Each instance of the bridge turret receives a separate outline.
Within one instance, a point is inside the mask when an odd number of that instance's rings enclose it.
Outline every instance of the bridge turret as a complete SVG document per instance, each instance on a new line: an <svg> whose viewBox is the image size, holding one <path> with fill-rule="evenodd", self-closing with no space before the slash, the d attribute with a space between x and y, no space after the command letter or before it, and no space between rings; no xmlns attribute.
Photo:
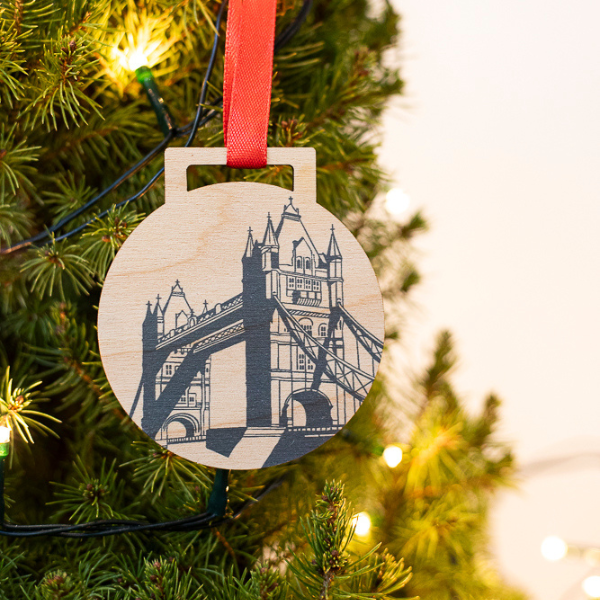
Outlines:
<svg viewBox="0 0 600 600"><path fill-rule="evenodd" d="M162 312L164 323L164 332L165 334L174 329L183 325L187 324L189 319L193 312L187 300L184 291L178 279L172 288L169 297Z"/></svg>
<svg viewBox="0 0 600 600"><path fill-rule="evenodd" d="M245 251L242 257L243 274L242 279L244 294L251 288L254 294L264 277L262 277L261 260L261 254L259 244L254 241L251 228L249 228L247 241Z"/></svg>
<svg viewBox="0 0 600 600"><path fill-rule="evenodd" d="M154 313L156 317L158 337L164 335L164 315L163 310L160 305L160 301L161 299L160 295L157 295L157 301Z"/></svg>
<svg viewBox="0 0 600 600"><path fill-rule="evenodd" d="M147 307L146 316L143 323L142 334L143 345L144 349L149 348L153 350L156 346L159 332L158 333L157 313L156 308L153 312L151 302L148 300Z"/></svg>
<svg viewBox="0 0 600 600"><path fill-rule="evenodd" d="M328 249L325 255L328 265L328 281L330 292L330 304L332 308L344 302L343 295L342 257L335 235L334 226L332 224L331 233Z"/></svg>
<svg viewBox="0 0 600 600"><path fill-rule="evenodd" d="M262 259L262 267L264 271L270 271L279 268L279 245L270 214L268 212L267 224L261 247Z"/></svg>
<svg viewBox="0 0 600 600"><path fill-rule="evenodd" d="M249 228L247 241L245 251L242 257L243 273L242 281L244 290L250 285L255 288L260 278L261 268L261 255L259 245L258 243L254 241L251 228Z"/></svg>
<svg viewBox="0 0 600 600"><path fill-rule="evenodd" d="M249 226L248 233L248 235L246 247L244 254L244 258L250 258L253 256L254 246L254 242L252 234L252 230Z"/></svg>
<svg viewBox="0 0 600 600"><path fill-rule="evenodd" d="M265 247L279 248L279 246L270 213L269 211L267 218L267 224L264 236L262 245Z"/></svg>

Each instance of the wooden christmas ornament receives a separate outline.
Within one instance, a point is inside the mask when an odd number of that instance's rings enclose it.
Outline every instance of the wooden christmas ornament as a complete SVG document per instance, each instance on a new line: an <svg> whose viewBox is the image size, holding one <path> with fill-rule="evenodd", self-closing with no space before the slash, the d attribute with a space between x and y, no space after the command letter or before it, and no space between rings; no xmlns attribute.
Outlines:
<svg viewBox="0 0 600 600"><path fill-rule="evenodd" d="M329 439L349 421L366 397L380 363L384 332L382 298L371 264L355 238L334 216L316 203L316 166L313 148L268 148L268 165L291 165L294 170L294 192L270 185L242 182L217 184L187 192L186 171L190 165L226 165L226 148L167 149L165 156L165 204L145 219L122 246L106 278L99 306L98 331L101 357L112 389L128 414L153 439L175 453L202 464L223 469L245 469L267 467L298 458Z"/></svg>

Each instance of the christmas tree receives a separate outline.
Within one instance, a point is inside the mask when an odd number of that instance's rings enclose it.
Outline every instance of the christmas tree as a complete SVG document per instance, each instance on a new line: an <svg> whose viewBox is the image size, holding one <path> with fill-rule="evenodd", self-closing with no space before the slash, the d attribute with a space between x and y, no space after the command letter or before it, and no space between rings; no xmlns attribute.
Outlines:
<svg viewBox="0 0 600 600"><path fill-rule="evenodd" d="M283 598L521 598L500 580L487 552L487 512L496 489L509 483L514 463L510 450L494 439L500 401L490 395L478 417L466 413L449 380L455 359L450 334L440 334L429 368L409 391L394 384L394 361L387 360L360 412L338 436L298 461L263 470L231 472L227 499L225 474L181 459L147 438L122 410L104 376L98 353L95 325L101 285L115 253L139 222L165 201L161 170L164 148L191 139L194 146L223 146L220 112L225 22L221 3L205 0L1 0L0 5L0 119L1 357L0 425L11 429L9 456L5 460L6 504L0 561L0 598L278 599ZM397 40L400 19L387 3L377 12L364 0L301 2L279 2L269 146L316 147L318 159L318 202L344 220L363 245L379 275L386 304L388 347L400 343L410 292L420 279L411 257L411 240L427 227L418 212L401 225L378 217L373 204L388 182L376 163L377 127L387 100L403 90L399 72L385 65L384 54ZM278 166L249 172L220 168L196 168L190 177L190 186L245 179L291 187L291 172ZM144 65L148 63L165 104L149 103L143 88L152 85ZM177 522L172 531L136 531L133 523ZM109 519L125 532L90 538ZM75 539L40 534L34 524L48 524L43 533L62 531ZM60 527L92 522L86 529ZM218 51L211 62L215 33Z"/></svg>

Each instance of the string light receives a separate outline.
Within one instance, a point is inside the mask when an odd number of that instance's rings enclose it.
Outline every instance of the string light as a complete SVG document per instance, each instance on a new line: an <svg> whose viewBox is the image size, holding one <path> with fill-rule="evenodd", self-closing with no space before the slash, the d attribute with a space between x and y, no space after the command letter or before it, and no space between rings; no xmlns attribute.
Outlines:
<svg viewBox="0 0 600 600"><path fill-rule="evenodd" d="M118 63L125 71L134 72L138 81L142 85L155 112L162 132L166 136L175 129L175 125L155 82L150 67L159 63L170 48L173 42L164 38L168 22L161 18L154 18L142 13L140 17L140 22L135 24L135 29L131 31L125 36L117 40L113 52Z"/></svg>
<svg viewBox="0 0 600 600"><path fill-rule="evenodd" d="M600 598L600 576L594 575L586 578L582 583L582 587L584 592L591 598Z"/></svg>
<svg viewBox="0 0 600 600"><path fill-rule="evenodd" d="M542 557L549 561L558 561L565 557L568 550L568 546L564 540L557 536L548 536L542 541L541 548Z"/></svg>
<svg viewBox="0 0 600 600"><path fill-rule="evenodd" d="M8 426L0 426L0 459L2 459L8 455L10 442L11 430Z"/></svg>
<svg viewBox="0 0 600 600"><path fill-rule="evenodd" d="M9 427L5 426L0 426L0 444L7 443L10 441L11 430Z"/></svg>
<svg viewBox="0 0 600 600"><path fill-rule="evenodd" d="M150 67L150 56L152 52L156 52L156 48L152 48L142 43L138 46L131 46L123 50L117 47L114 50L120 65L126 70L134 72L138 81L144 89L156 116L163 135L168 136L171 132L175 130L175 124L172 117L158 88ZM155 57L152 62L157 62Z"/></svg>
<svg viewBox="0 0 600 600"><path fill-rule="evenodd" d="M401 188L391 188L386 195L385 207L388 213L394 216L404 213L410 207L410 197Z"/></svg>
<svg viewBox="0 0 600 600"><path fill-rule="evenodd" d="M119 64L125 69L134 72L141 67L149 67L149 60L143 48L134 48L133 49L122 51L118 50L117 52L119 56Z"/></svg>
<svg viewBox="0 0 600 600"><path fill-rule="evenodd" d="M366 512L361 512L354 517L352 523L354 526L356 535L361 536L365 536L369 533L371 526L371 520L369 516Z"/></svg>
<svg viewBox="0 0 600 600"><path fill-rule="evenodd" d="M0 528L4 522L5 509L4 488L4 471L5 467L4 465L6 457L9 455L11 429L6 425L1 425L0 428Z"/></svg>
<svg viewBox="0 0 600 600"><path fill-rule="evenodd" d="M568 544L558 536L548 536L543 541L541 545L541 552L544 558L550 561L559 561L568 555L570 558L583 559L589 564L596 566L600 563L600 548L579 546ZM600 599L600 575L594 575L588 577L582 581L582 588L588 598L596 599Z"/></svg>
<svg viewBox="0 0 600 600"><path fill-rule="evenodd" d="M401 463L403 457L403 453L402 449L398 446L394 445L390 445L385 448L383 452L383 458L386 463L389 467L393 469Z"/></svg>
<svg viewBox="0 0 600 600"><path fill-rule="evenodd" d="M135 13L135 18L125 21L124 26L125 32L118 34L114 41L114 51L118 64L127 71L133 72L144 66L153 66L160 63L175 43L175 38L169 35L170 20L163 15L156 17L149 15L143 10Z"/></svg>

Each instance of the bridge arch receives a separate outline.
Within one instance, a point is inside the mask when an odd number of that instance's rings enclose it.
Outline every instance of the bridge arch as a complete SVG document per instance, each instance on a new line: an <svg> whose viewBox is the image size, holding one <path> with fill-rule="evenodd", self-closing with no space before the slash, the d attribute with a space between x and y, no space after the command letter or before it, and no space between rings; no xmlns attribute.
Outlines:
<svg viewBox="0 0 600 600"><path fill-rule="evenodd" d="M333 427L333 420L331 414L332 404L328 397L320 391L309 388L297 390L288 396L282 408L280 419L280 426L286 427L291 426L292 422L291 415L292 400L299 403L303 407L306 418L306 427Z"/></svg>
<svg viewBox="0 0 600 600"><path fill-rule="evenodd" d="M185 429L185 437L192 437L200 433L200 425L197 419L192 415L185 413L176 413L178 414L171 415L165 422L163 427L167 438L184 437L180 435L173 435L169 436L169 426L173 424L181 424Z"/></svg>

